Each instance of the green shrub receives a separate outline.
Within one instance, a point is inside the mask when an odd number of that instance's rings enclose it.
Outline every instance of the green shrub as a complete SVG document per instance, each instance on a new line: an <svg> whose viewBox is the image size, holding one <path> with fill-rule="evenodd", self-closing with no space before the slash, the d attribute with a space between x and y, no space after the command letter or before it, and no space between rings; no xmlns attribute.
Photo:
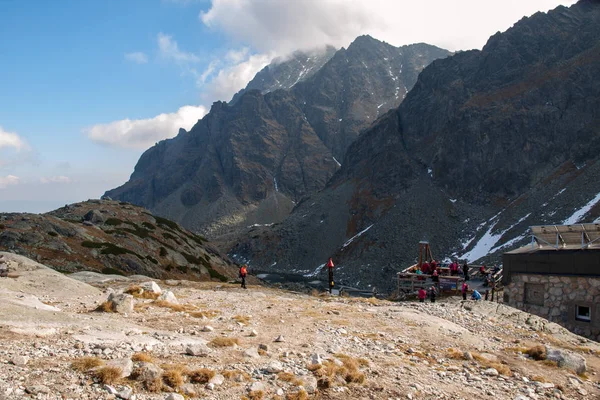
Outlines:
<svg viewBox="0 0 600 400"><path fill-rule="evenodd" d="M163 257L167 256L168 253L166 249L164 248L166 247L160 247L160 249L159 253L161 257Z"/></svg>
<svg viewBox="0 0 600 400"><path fill-rule="evenodd" d="M154 264L158 264L158 261L149 255L145 257L147 258L145 259L148 259L150 261Z"/></svg>
<svg viewBox="0 0 600 400"><path fill-rule="evenodd" d="M91 248L100 248L104 247L104 243L93 242L89 241L84 241L81 243L82 247Z"/></svg>
<svg viewBox="0 0 600 400"><path fill-rule="evenodd" d="M181 245L181 243L178 239L178 238L171 234L167 232L164 232L162 233L163 237L164 237L169 240L173 240L175 242L179 245Z"/></svg>
<svg viewBox="0 0 600 400"><path fill-rule="evenodd" d="M113 226L117 226L122 224L123 222L123 221L117 218L108 218L105 222L106 225Z"/></svg>
<svg viewBox="0 0 600 400"><path fill-rule="evenodd" d="M149 237L150 233L150 231L144 228L142 228L136 225L134 229L124 228L120 230L123 231L128 232L137 236L143 239Z"/></svg>
<svg viewBox="0 0 600 400"><path fill-rule="evenodd" d="M202 245L209 240L201 236L193 234L188 234L187 237L195 242L200 245Z"/></svg>
<svg viewBox="0 0 600 400"><path fill-rule="evenodd" d="M0 225L0 229L3 230L5 229L5 225L1 224Z"/></svg>
<svg viewBox="0 0 600 400"><path fill-rule="evenodd" d="M51 231L47 232L48 235L54 237L58 236L58 233L57 233L53 231Z"/></svg>
<svg viewBox="0 0 600 400"><path fill-rule="evenodd" d="M212 268L213 267L207 267L208 271L211 278L212 279L217 279L221 281L222 282L227 282L228 280L228 278Z"/></svg>
<svg viewBox="0 0 600 400"><path fill-rule="evenodd" d="M170 272L171 270L172 272L173 266L171 265L169 265L165 267L165 270Z"/></svg>
<svg viewBox="0 0 600 400"><path fill-rule="evenodd" d="M165 218L153 215L154 218L159 226L163 225L173 230L181 230L178 224L175 222Z"/></svg>

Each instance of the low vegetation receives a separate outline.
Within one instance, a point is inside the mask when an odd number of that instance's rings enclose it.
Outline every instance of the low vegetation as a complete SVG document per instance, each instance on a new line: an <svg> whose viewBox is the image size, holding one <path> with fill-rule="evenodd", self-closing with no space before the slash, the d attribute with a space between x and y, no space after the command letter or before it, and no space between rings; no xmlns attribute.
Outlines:
<svg viewBox="0 0 600 400"><path fill-rule="evenodd" d="M193 383L203 384L207 383L216 375L215 371L212 370L207 368L202 368L191 371L189 374L190 381Z"/></svg>
<svg viewBox="0 0 600 400"><path fill-rule="evenodd" d="M105 362L99 358L95 357L83 357L75 360L71 363L71 367L75 370L81 372L86 372L94 368L101 367Z"/></svg>
<svg viewBox="0 0 600 400"><path fill-rule="evenodd" d="M135 353L131 358L132 361L137 362L144 362L151 363L155 360L153 358L150 354L143 352L138 352L140 353Z"/></svg>
<svg viewBox="0 0 600 400"><path fill-rule="evenodd" d="M235 338L225 337L216 337L209 342L209 345L211 345L214 347L232 347L238 345L239 345L239 339Z"/></svg>
<svg viewBox="0 0 600 400"><path fill-rule="evenodd" d="M120 368L112 366L104 366L94 371L94 376L100 383L104 384L108 384L110 385L116 383L121 378L122 372Z"/></svg>

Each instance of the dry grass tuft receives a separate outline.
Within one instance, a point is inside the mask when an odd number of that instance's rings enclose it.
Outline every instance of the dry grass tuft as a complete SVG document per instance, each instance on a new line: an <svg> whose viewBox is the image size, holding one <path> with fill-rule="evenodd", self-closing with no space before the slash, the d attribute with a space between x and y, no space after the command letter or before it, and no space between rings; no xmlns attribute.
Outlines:
<svg viewBox="0 0 600 400"><path fill-rule="evenodd" d="M163 300L155 300L152 304L158 307L168 308L172 310L173 311L180 312L189 311L194 309L194 307L190 305L186 305L171 303L167 301Z"/></svg>
<svg viewBox="0 0 600 400"><path fill-rule="evenodd" d="M173 388L177 388L183 385L184 381L184 376L180 370L176 369L170 369L172 370L167 370L163 372L162 377L163 382L167 385Z"/></svg>
<svg viewBox="0 0 600 400"><path fill-rule="evenodd" d="M539 376L534 376L530 379L533 381L544 383L550 382L544 377L542 376L537 375Z"/></svg>
<svg viewBox="0 0 600 400"><path fill-rule="evenodd" d="M314 372L324 367L320 364L312 364L308 366L307 365L307 369L312 372Z"/></svg>
<svg viewBox="0 0 600 400"><path fill-rule="evenodd" d="M113 309L113 302L107 300L100 304L95 310L95 311L100 312L108 312L106 313L114 312Z"/></svg>
<svg viewBox="0 0 600 400"><path fill-rule="evenodd" d="M537 361L546 360L547 356L546 350L545 346L540 345L536 345L536 346L530 348L525 351L525 354L527 354L532 358Z"/></svg>
<svg viewBox="0 0 600 400"><path fill-rule="evenodd" d="M83 357L73 361L70 366L75 370L81 372L85 372L103 365L104 361L96 357Z"/></svg>
<svg viewBox="0 0 600 400"><path fill-rule="evenodd" d="M192 383L196 383L203 384L207 383L217 374L213 370L205 368L195 370L191 371L188 375Z"/></svg>
<svg viewBox="0 0 600 400"><path fill-rule="evenodd" d="M486 368L493 368L497 370L500 375L507 376L511 376L512 372L508 366L504 364L492 361L486 358L479 353L473 352L472 354L473 358L479 362L483 366Z"/></svg>
<svg viewBox="0 0 600 400"><path fill-rule="evenodd" d="M250 317L248 316L237 315L231 318L236 321L245 325L249 325L248 324L250 320Z"/></svg>
<svg viewBox="0 0 600 400"><path fill-rule="evenodd" d="M247 373L245 371L233 370L224 370L220 373L227 379L232 380L237 378L242 375L243 380L250 380L251 376Z"/></svg>
<svg viewBox="0 0 600 400"><path fill-rule="evenodd" d="M196 318L209 318L207 319L213 318L219 315L219 311L210 310L206 310L204 311L199 311L191 312L189 315Z"/></svg>
<svg viewBox="0 0 600 400"><path fill-rule="evenodd" d="M248 399L251 400L262 400L264 397L264 392L262 391L253 391L248 394Z"/></svg>
<svg viewBox="0 0 600 400"><path fill-rule="evenodd" d="M321 388L326 388L331 387L336 380L337 377L349 384L352 383L362 384L366 381L366 377L360 370L360 366L365 364L365 362L354 358L344 354L337 354L334 356L341 361L342 365L339 365L330 360L326 360L321 366L312 365L307 367L318 378L318 386Z"/></svg>
<svg viewBox="0 0 600 400"><path fill-rule="evenodd" d="M153 358L150 354L142 352L134 354L131 358L131 360L135 362L146 362L151 363L153 362Z"/></svg>
<svg viewBox="0 0 600 400"><path fill-rule="evenodd" d="M110 385L115 383L121 378L122 372L121 368L110 366L106 366L98 369L94 372L94 377L101 383Z"/></svg>
<svg viewBox="0 0 600 400"><path fill-rule="evenodd" d="M449 348L447 351L447 357L450 359L460 360L464 360L465 359L464 354L465 353L461 351L453 348Z"/></svg>
<svg viewBox="0 0 600 400"><path fill-rule="evenodd" d="M307 400L309 397L306 391L304 390L299 390L301 391L290 393L289 392L286 396L286 400Z"/></svg>
<svg viewBox="0 0 600 400"><path fill-rule="evenodd" d="M304 382L293 374L288 372L279 372L276 378L282 381L288 382L292 384L298 386L302 386Z"/></svg>
<svg viewBox="0 0 600 400"><path fill-rule="evenodd" d="M217 337L215 338L209 342L209 345L211 345L214 347L232 347L236 345L239 345L239 339L237 338L221 337Z"/></svg>
<svg viewBox="0 0 600 400"><path fill-rule="evenodd" d="M543 360L542 363L550 367L553 367L558 368L558 363L557 361L549 360L545 359L547 360Z"/></svg>

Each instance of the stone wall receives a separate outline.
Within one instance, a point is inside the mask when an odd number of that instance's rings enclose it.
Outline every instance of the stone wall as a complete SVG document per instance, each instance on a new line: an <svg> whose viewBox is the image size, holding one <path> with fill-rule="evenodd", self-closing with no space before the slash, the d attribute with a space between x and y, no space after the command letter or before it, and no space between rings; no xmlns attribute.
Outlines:
<svg viewBox="0 0 600 400"><path fill-rule="evenodd" d="M600 342L600 277L582 277L513 273L509 284L504 289L504 301L511 306L536 315L546 318L563 326L575 333ZM576 319L577 306L590 307L590 321L588 322Z"/></svg>

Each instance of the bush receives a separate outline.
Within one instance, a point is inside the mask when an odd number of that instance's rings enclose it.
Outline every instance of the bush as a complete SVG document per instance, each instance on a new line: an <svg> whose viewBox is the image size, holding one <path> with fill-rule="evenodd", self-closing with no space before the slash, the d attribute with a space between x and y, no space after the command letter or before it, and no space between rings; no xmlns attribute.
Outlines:
<svg viewBox="0 0 600 400"><path fill-rule="evenodd" d="M525 353L535 360L539 361L547 359L547 355L545 346L539 345L533 347L526 350Z"/></svg>
<svg viewBox="0 0 600 400"><path fill-rule="evenodd" d="M167 227L173 230L181 230L178 224L168 219L153 215L152 215L156 221L156 223L160 226L162 225Z"/></svg>
<svg viewBox="0 0 600 400"><path fill-rule="evenodd" d="M104 243L93 242L89 241L84 241L81 243L82 247L91 248L100 248L104 247Z"/></svg>
<svg viewBox="0 0 600 400"><path fill-rule="evenodd" d="M235 338L223 337L217 337L212 340L208 343L214 347L232 347L236 345L239 345L239 339Z"/></svg>
<svg viewBox="0 0 600 400"><path fill-rule="evenodd" d="M142 225L143 226L148 229L153 230L157 229L155 228L157 227L152 224L148 222L143 222Z"/></svg>
<svg viewBox="0 0 600 400"><path fill-rule="evenodd" d="M125 275L121 270L114 268L110 267L106 267L101 270L102 275L103 274L110 275L120 275L125 276Z"/></svg>
<svg viewBox="0 0 600 400"><path fill-rule="evenodd" d="M186 266L177 266L177 268L180 272L184 273L188 273L188 267Z"/></svg>
<svg viewBox="0 0 600 400"><path fill-rule="evenodd" d="M208 271L211 278L212 279L218 279L222 282L227 282L228 280L228 278L212 268L213 267L208 267Z"/></svg>
<svg viewBox="0 0 600 400"><path fill-rule="evenodd" d="M54 237L58 236L58 233L57 233L53 231L51 231L47 232L48 235Z"/></svg>
<svg viewBox="0 0 600 400"><path fill-rule="evenodd" d="M189 375L190 380L192 383L205 384L209 382L216 374L215 371L206 368L202 368L190 372Z"/></svg>
<svg viewBox="0 0 600 400"><path fill-rule="evenodd" d="M114 226L122 225L123 221L117 218L109 218L105 221L105 225Z"/></svg>
<svg viewBox="0 0 600 400"><path fill-rule="evenodd" d="M98 367L104 364L103 360L96 357L83 357L73 361L70 366L75 370L81 372L85 372Z"/></svg>
<svg viewBox="0 0 600 400"><path fill-rule="evenodd" d="M168 252L167 251L164 247L160 247L160 249L159 253L161 257L163 257L167 256Z"/></svg>

